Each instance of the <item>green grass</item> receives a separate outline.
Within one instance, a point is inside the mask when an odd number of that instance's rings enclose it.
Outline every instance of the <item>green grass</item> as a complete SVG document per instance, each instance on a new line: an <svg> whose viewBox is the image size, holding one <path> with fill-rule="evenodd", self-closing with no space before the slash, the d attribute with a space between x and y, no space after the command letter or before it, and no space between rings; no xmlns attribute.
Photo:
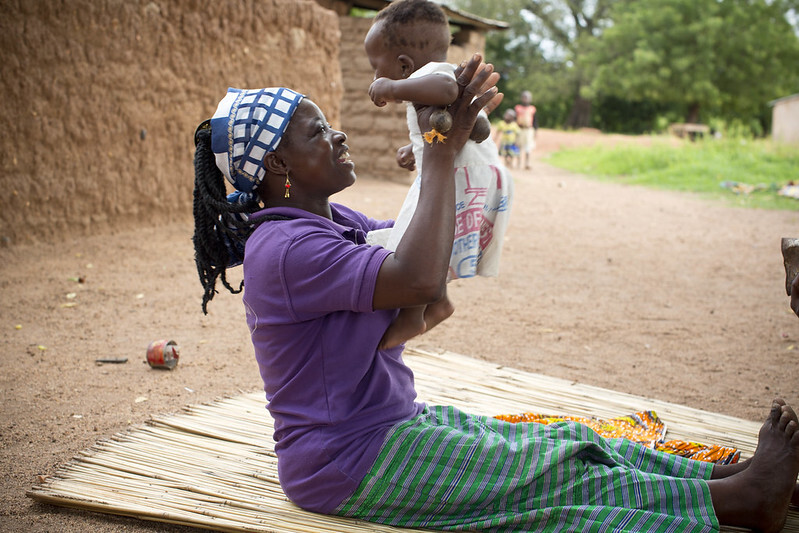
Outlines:
<svg viewBox="0 0 799 533"><path fill-rule="evenodd" d="M799 184L799 151L795 147L777 146L768 141L726 140L711 139L692 143L686 143L676 146L662 142L655 142L652 146L622 145L611 147L597 146L562 150L554 153L546 160L552 165L607 181L694 193L713 200L722 201L734 206L781 210L799 210L799 200L778 195L777 191L790 181ZM756 190L748 194L737 194L722 186L722 182L735 182L755 186Z"/></svg>

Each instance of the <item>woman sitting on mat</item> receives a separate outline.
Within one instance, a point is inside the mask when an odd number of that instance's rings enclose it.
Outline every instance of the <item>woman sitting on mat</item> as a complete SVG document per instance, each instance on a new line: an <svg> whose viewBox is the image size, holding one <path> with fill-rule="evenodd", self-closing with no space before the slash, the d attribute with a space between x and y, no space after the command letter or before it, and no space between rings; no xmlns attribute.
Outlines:
<svg viewBox="0 0 799 533"><path fill-rule="evenodd" d="M244 305L275 431L280 482L287 496L304 509L399 526L457 530L526 531L570 530L714 531L720 523L777 531L785 519L799 469L799 436L796 413L777 399L760 433L755 457L743 463L719 466L661 453L624 440L604 440L580 423L509 423L447 407L417 404L412 372L402 361L402 346L380 351L378 343L400 308L434 303L445 289L454 228L454 156L467 140L479 110L496 97L496 75L475 56L457 75L461 95L451 106L454 124L447 142L424 146L421 198L409 227L395 252L363 242L367 231L390 225L329 201L331 195L353 184L356 177L344 133L331 128L321 110L309 99L289 89L229 90L212 119L196 132L195 244L197 265L205 290L203 309L214 294L217 277L231 291L225 269L243 260ZM238 191L226 202L225 177ZM421 109L418 120L427 127L430 109Z"/></svg>

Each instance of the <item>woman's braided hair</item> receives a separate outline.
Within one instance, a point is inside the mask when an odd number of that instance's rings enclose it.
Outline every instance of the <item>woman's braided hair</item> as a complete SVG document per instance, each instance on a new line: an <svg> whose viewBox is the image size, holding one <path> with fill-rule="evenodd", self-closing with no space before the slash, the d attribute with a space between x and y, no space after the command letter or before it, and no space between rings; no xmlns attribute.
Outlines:
<svg viewBox="0 0 799 533"><path fill-rule="evenodd" d="M246 216L262 209L255 193L249 201L242 203L232 203L227 200L226 181L223 175L216 165L215 158L211 145L211 131L208 120L199 126L195 134L195 154L194 158L195 178L193 209L195 225L193 240L197 270L204 291L202 303L203 312L207 315L207 305L217 291L215 287L218 278L231 293L240 293L243 288L243 280L237 289L231 286L226 277L226 271L229 266L238 265L243 261L244 243L260 222L272 219L284 219L288 217L272 216L254 218Z"/></svg>

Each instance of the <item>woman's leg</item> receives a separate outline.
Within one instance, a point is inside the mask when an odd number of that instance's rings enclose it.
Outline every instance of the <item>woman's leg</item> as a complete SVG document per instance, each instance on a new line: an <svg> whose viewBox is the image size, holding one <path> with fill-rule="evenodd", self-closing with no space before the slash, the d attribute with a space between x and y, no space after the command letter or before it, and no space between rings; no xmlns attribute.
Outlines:
<svg viewBox="0 0 799 533"><path fill-rule="evenodd" d="M710 465L646 449L628 442L618 444L623 453L585 426L569 423L547 425L505 423L492 418L468 415L450 407L434 407L417 419L398 426L388 438L375 465L354 495L337 510L340 514L392 525L441 529L510 531L590 531L611 530L652 531L670 527L680 531L710 532L718 529L706 480L710 475Z"/></svg>

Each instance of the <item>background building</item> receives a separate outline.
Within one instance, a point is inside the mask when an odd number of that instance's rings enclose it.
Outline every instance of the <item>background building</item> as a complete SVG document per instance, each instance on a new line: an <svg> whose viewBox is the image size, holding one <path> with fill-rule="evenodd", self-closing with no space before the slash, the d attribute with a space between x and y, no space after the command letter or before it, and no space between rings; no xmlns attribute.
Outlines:
<svg viewBox="0 0 799 533"><path fill-rule="evenodd" d="M799 145L799 93L770 102L772 109L772 137L775 142L787 144L794 144Z"/></svg>

